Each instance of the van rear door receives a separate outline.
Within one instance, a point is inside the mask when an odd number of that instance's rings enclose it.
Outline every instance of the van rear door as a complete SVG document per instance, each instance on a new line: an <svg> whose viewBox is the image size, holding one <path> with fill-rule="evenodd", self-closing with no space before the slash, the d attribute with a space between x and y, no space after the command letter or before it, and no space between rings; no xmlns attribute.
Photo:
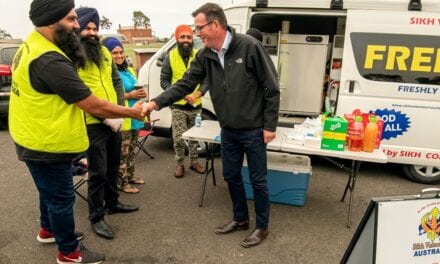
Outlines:
<svg viewBox="0 0 440 264"><path fill-rule="evenodd" d="M438 137L440 130L440 14L431 12L389 11L367 10L349 10L347 14L346 31L344 47L341 77L341 85L337 108L337 114L351 113L354 109L359 108L364 112L372 111L383 118L385 122L383 136L382 147L391 162L432 166L438 166L440 159L440 141Z"/></svg>

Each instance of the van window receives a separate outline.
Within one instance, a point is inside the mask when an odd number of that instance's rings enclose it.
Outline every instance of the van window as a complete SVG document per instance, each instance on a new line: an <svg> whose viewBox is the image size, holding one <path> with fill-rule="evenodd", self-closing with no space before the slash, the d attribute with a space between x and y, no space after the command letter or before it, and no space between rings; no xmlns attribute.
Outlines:
<svg viewBox="0 0 440 264"><path fill-rule="evenodd" d="M0 58L0 62L3 64L12 64L12 61L15 54L18 49L18 47L13 47L9 48L4 48L0 50L1 51Z"/></svg>

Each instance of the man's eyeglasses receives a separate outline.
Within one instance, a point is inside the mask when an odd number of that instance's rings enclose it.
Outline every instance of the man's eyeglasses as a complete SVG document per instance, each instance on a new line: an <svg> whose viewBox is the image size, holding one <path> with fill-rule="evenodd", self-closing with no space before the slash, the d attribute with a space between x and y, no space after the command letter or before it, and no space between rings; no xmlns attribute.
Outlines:
<svg viewBox="0 0 440 264"><path fill-rule="evenodd" d="M211 21L210 21L203 25L199 26L195 26L195 27L194 31L197 32L201 32L202 29L207 26L211 24L211 22L212 24L214 20L213 20Z"/></svg>

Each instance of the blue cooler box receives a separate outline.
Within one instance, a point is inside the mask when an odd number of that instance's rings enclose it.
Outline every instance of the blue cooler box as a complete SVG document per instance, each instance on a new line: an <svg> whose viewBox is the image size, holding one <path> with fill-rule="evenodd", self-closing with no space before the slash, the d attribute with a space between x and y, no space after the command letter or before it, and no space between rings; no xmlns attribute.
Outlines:
<svg viewBox="0 0 440 264"><path fill-rule="evenodd" d="M267 152L268 172L268 177L269 198L271 202L293 205L302 206L305 204L305 200L308 187L309 177L311 174L310 158L307 156L290 154L275 152ZM254 199L252 186L250 182L248 169L246 160L245 159L242 169L243 178L247 199Z"/></svg>

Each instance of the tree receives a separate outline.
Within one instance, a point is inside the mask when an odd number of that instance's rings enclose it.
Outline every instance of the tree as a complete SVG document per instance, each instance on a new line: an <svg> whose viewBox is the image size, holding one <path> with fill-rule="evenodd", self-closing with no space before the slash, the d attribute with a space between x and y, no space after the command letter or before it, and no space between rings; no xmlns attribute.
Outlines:
<svg viewBox="0 0 440 264"><path fill-rule="evenodd" d="M133 19L134 25L135 27L142 26L146 27L150 25L150 19L141 11L134 11L132 21Z"/></svg>
<svg viewBox="0 0 440 264"><path fill-rule="evenodd" d="M0 29L0 39L12 39L12 37L6 30Z"/></svg>
<svg viewBox="0 0 440 264"><path fill-rule="evenodd" d="M100 20L100 25L101 29L110 29L112 25L112 22L110 22L109 18L105 17L104 15Z"/></svg>

